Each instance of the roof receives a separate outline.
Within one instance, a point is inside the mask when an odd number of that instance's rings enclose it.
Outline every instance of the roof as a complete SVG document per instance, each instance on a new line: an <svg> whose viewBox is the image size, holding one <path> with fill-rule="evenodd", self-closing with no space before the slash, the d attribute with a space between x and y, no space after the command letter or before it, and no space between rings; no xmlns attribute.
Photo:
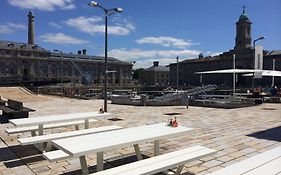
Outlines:
<svg viewBox="0 0 281 175"><path fill-rule="evenodd" d="M83 60L99 61L104 62L104 57L100 56L95 56L79 54L67 53L62 53L63 58L66 59L74 59L82 61ZM126 64L131 65L132 63L124 61L122 61L118 59L112 57L108 57L108 59L107 60L112 63L113 62ZM57 52L51 52L51 58L60 58L61 56L61 54Z"/></svg>
<svg viewBox="0 0 281 175"><path fill-rule="evenodd" d="M239 20L249 20L248 16L246 16L248 15L244 13L240 15Z"/></svg>
<svg viewBox="0 0 281 175"><path fill-rule="evenodd" d="M265 55L281 55L281 50L275 50L271 51Z"/></svg>
<svg viewBox="0 0 281 175"><path fill-rule="evenodd" d="M0 40L0 48L3 49L12 49L23 50L34 51L49 52L49 51L37 45L30 44L21 42L17 42L11 41Z"/></svg>
<svg viewBox="0 0 281 175"><path fill-rule="evenodd" d="M152 66L144 70L145 71L150 71L165 72L169 72L169 67L165 66L157 65L159 66Z"/></svg>
<svg viewBox="0 0 281 175"><path fill-rule="evenodd" d="M241 20L249 20L249 19L246 13L245 12L245 8L247 7L243 6L243 11L239 18L239 22Z"/></svg>
<svg viewBox="0 0 281 175"><path fill-rule="evenodd" d="M33 51L42 52L46 52L50 53L50 51L47 50L37 45L29 44L27 43L10 41L0 40L0 49L5 49L14 50L12 49L20 50ZM82 60L86 60L103 61L104 63L104 57L100 56L94 56L78 54L68 53L63 53L63 56L64 58ZM112 63L113 62L115 62L119 64L121 63L126 65L132 65L132 63L126 61L122 61L118 59L112 57L108 57L108 61ZM52 58L60 58L61 56L61 54L56 52L51 52L51 57Z"/></svg>

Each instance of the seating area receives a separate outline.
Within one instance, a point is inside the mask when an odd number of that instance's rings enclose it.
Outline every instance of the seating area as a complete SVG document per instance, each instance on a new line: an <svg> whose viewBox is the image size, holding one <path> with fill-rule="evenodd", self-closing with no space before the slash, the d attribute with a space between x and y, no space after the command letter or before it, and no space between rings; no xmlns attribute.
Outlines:
<svg viewBox="0 0 281 175"><path fill-rule="evenodd" d="M94 108L98 111L102 101L95 106L96 101L81 101L65 100L64 105L71 105L63 114L62 109L57 109L62 100L51 101L52 107L44 108L43 104L38 105L35 109L43 108L46 115L41 115L43 110L38 110L28 118L10 120L10 122L2 125L0 145L0 174L34 174L38 175L49 174L73 174L77 175L86 174L100 175L143 174L170 174L197 175L224 172L234 172L240 168L244 167L242 174L258 174L280 175L278 163L279 158L270 155L278 155L280 150L270 153L270 151L278 148L278 134L280 130L277 115L280 111L274 106L258 106L253 109L240 109L239 113L222 109L217 112L213 109L194 107L189 108L188 110L176 107L154 107L142 109L138 107L130 108L118 105L110 106L110 113L99 114L98 112L73 112L87 104L87 111ZM167 126L167 120L174 119L173 115L168 117L164 114L178 112L182 114L177 117L178 127ZM268 121L264 121L262 116L255 115L257 111L267 114ZM245 115L252 120L253 124L246 120ZM268 138L268 132L277 136ZM107 119L118 118L123 119L116 121ZM262 173L257 173L262 166ZM247 115L255 113L251 118ZM266 154L259 159L260 154ZM265 130L276 127L274 130ZM263 108L273 109L268 111Z"/></svg>
<svg viewBox="0 0 281 175"><path fill-rule="evenodd" d="M6 116L9 119L24 118L28 118L29 116L29 112L33 112L36 110L29 108L23 106L23 102L18 101L10 99L8 99L7 104L6 106L4 101L4 105L0 105L0 110L2 110L2 115Z"/></svg>
<svg viewBox="0 0 281 175"><path fill-rule="evenodd" d="M194 146L172 152L164 155L160 155L160 140L185 134L193 130L192 128L181 126L174 127L166 125L168 123L160 123L141 126L128 128L122 128L121 126L113 125L91 128L89 128L89 119L96 121L99 118L104 118L112 114L104 113L88 112L86 113L78 113L39 117L23 119L15 119L8 121L16 127L14 128L7 128L6 131L8 134L12 134L24 132L31 132L31 137L19 138L18 141L22 146L27 145L33 145L42 152L44 158L51 162L59 161L72 158L79 158L83 175L88 175L89 172L86 160L86 156L90 154L96 153L97 157L97 171L101 171L101 174L112 174L112 172L120 172L121 169L123 173L129 172L133 174L137 174L134 172L145 172L149 174L165 171L169 169L177 167L175 174L180 174L183 168L184 164L191 161L216 152L215 150L200 146ZM103 171L104 167L103 163L104 161L104 152L121 147L129 146L133 145L136 156L139 161L112 169ZM139 144L147 142L154 142L154 157L143 160ZM72 131L57 133L44 134L44 129L48 129L69 126L74 125L76 130ZM79 124L84 124L84 129L79 130ZM36 135L36 131L39 133Z"/></svg>

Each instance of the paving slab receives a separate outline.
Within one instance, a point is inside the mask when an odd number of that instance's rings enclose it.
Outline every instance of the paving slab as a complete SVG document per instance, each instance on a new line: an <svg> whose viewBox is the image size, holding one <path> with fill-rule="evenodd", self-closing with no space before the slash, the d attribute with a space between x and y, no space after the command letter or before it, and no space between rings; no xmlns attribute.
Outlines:
<svg viewBox="0 0 281 175"><path fill-rule="evenodd" d="M161 122L167 122L171 118L164 113L178 112L183 114L177 117L179 124L194 128L194 130L188 134L173 138L160 141L160 154L177 150L181 148L196 145L203 145L218 150L217 154L196 160L187 164L183 170L183 174L189 172L192 174L201 175L207 174L221 168L281 145L281 139L280 135L281 131L281 104L264 104L252 107L233 109L222 109L198 107L191 106L187 109L181 106L168 106L160 107L119 105L112 105L108 100L108 112L112 113L114 117L123 119L115 122L105 119L90 124L90 127L95 127L115 124L126 128ZM42 159L34 147L24 147L19 145L16 139L30 136L30 133L11 135L5 134L5 129L13 126L9 124L0 124L0 175L5 174L18 174L23 171L26 174L36 174L40 175L47 174L81 174L78 160L72 159L60 161L52 163ZM103 106L103 100L80 100L68 98L62 98L51 96L41 96L35 100L31 98L23 99L25 105L37 111L30 113L30 117L38 117L48 115L96 111ZM118 159L126 158L134 153L132 146L106 152L105 156L108 167L112 167ZM153 143L144 143L140 145L142 153L147 156L153 156ZM96 154L87 156L91 171L95 171ZM64 132L74 130L72 126L45 131L47 133ZM273 108L277 110L263 110L267 108Z"/></svg>

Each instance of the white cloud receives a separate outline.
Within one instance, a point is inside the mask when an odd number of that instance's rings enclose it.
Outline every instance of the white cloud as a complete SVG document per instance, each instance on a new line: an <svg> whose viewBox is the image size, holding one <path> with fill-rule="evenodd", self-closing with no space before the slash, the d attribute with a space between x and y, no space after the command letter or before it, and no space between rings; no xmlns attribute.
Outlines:
<svg viewBox="0 0 281 175"><path fill-rule="evenodd" d="M158 60L162 66L163 65L164 65L172 63L176 61L176 57L179 56L180 60L188 59L193 58L197 58L200 53L200 51L194 50L189 50L185 49L181 50L150 50L130 49L130 50L123 48L119 49L114 49L110 51L109 52L109 56L128 61L136 61L135 67L139 67L146 68L150 66L151 66L153 61Z"/></svg>
<svg viewBox="0 0 281 175"><path fill-rule="evenodd" d="M0 25L0 34L9 34L13 32L13 30L7 26L5 25Z"/></svg>
<svg viewBox="0 0 281 175"><path fill-rule="evenodd" d="M162 37L145 37L137 40L135 41L139 44L157 44L166 47L172 47L179 48L181 49L186 48L192 45L196 44L197 43L193 43L189 40L185 40L177 38L164 36L160 36Z"/></svg>
<svg viewBox="0 0 281 175"><path fill-rule="evenodd" d="M8 26L14 29L19 30L26 30L27 28L27 26L22 24L12 23L7 23Z"/></svg>
<svg viewBox="0 0 281 175"><path fill-rule="evenodd" d="M56 28L62 28L62 25L59 24L54 22L51 22L47 23L51 26L52 26Z"/></svg>
<svg viewBox="0 0 281 175"><path fill-rule="evenodd" d="M207 56L216 56L221 54L224 52L219 52L207 51L207 53L206 51L204 55Z"/></svg>
<svg viewBox="0 0 281 175"><path fill-rule="evenodd" d="M62 33L49 33L39 36L39 39L43 41L44 42L52 43L57 44L72 44L76 45L85 44L89 44L90 42L86 40L84 40L78 39L68 35L66 35Z"/></svg>
<svg viewBox="0 0 281 175"><path fill-rule="evenodd" d="M14 6L26 9L34 9L46 11L52 11L58 8L65 10L68 10L73 9L76 7L72 0L8 0L9 4L13 5Z"/></svg>
<svg viewBox="0 0 281 175"><path fill-rule="evenodd" d="M104 33L104 20L100 17L96 16L91 17L87 17L82 16L75 18L71 18L63 22L69 26L73 27L82 32L89 33L87 34L95 35L98 33ZM108 34L117 35L127 35L133 31L135 30L135 28L133 24L127 21L126 23L122 22L123 23L115 23L113 26L109 25L108 28Z"/></svg>
<svg viewBox="0 0 281 175"><path fill-rule="evenodd" d="M12 23L10 22L5 25L0 25L0 33L5 34L9 34L13 33L17 30L26 30L27 28L25 25L17 23Z"/></svg>

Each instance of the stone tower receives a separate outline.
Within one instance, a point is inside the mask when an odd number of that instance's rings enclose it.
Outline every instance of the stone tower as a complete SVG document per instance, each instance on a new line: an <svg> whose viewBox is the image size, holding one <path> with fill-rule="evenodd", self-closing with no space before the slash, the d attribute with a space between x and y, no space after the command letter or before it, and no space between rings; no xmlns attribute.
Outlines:
<svg viewBox="0 0 281 175"><path fill-rule="evenodd" d="M29 11L28 16L28 44L32 44L33 46L34 42L34 16L32 11Z"/></svg>
<svg viewBox="0 0 281 175"><path fill-rule="evenodd" d="M252 41L251 34L251 24L252 24L245 12L245 6L243 6L243 13L240 15L239 20L240 21L236 22L236 34L235 45L234 49L236 50L243 49L251 48L251 39Z"/></svg>

